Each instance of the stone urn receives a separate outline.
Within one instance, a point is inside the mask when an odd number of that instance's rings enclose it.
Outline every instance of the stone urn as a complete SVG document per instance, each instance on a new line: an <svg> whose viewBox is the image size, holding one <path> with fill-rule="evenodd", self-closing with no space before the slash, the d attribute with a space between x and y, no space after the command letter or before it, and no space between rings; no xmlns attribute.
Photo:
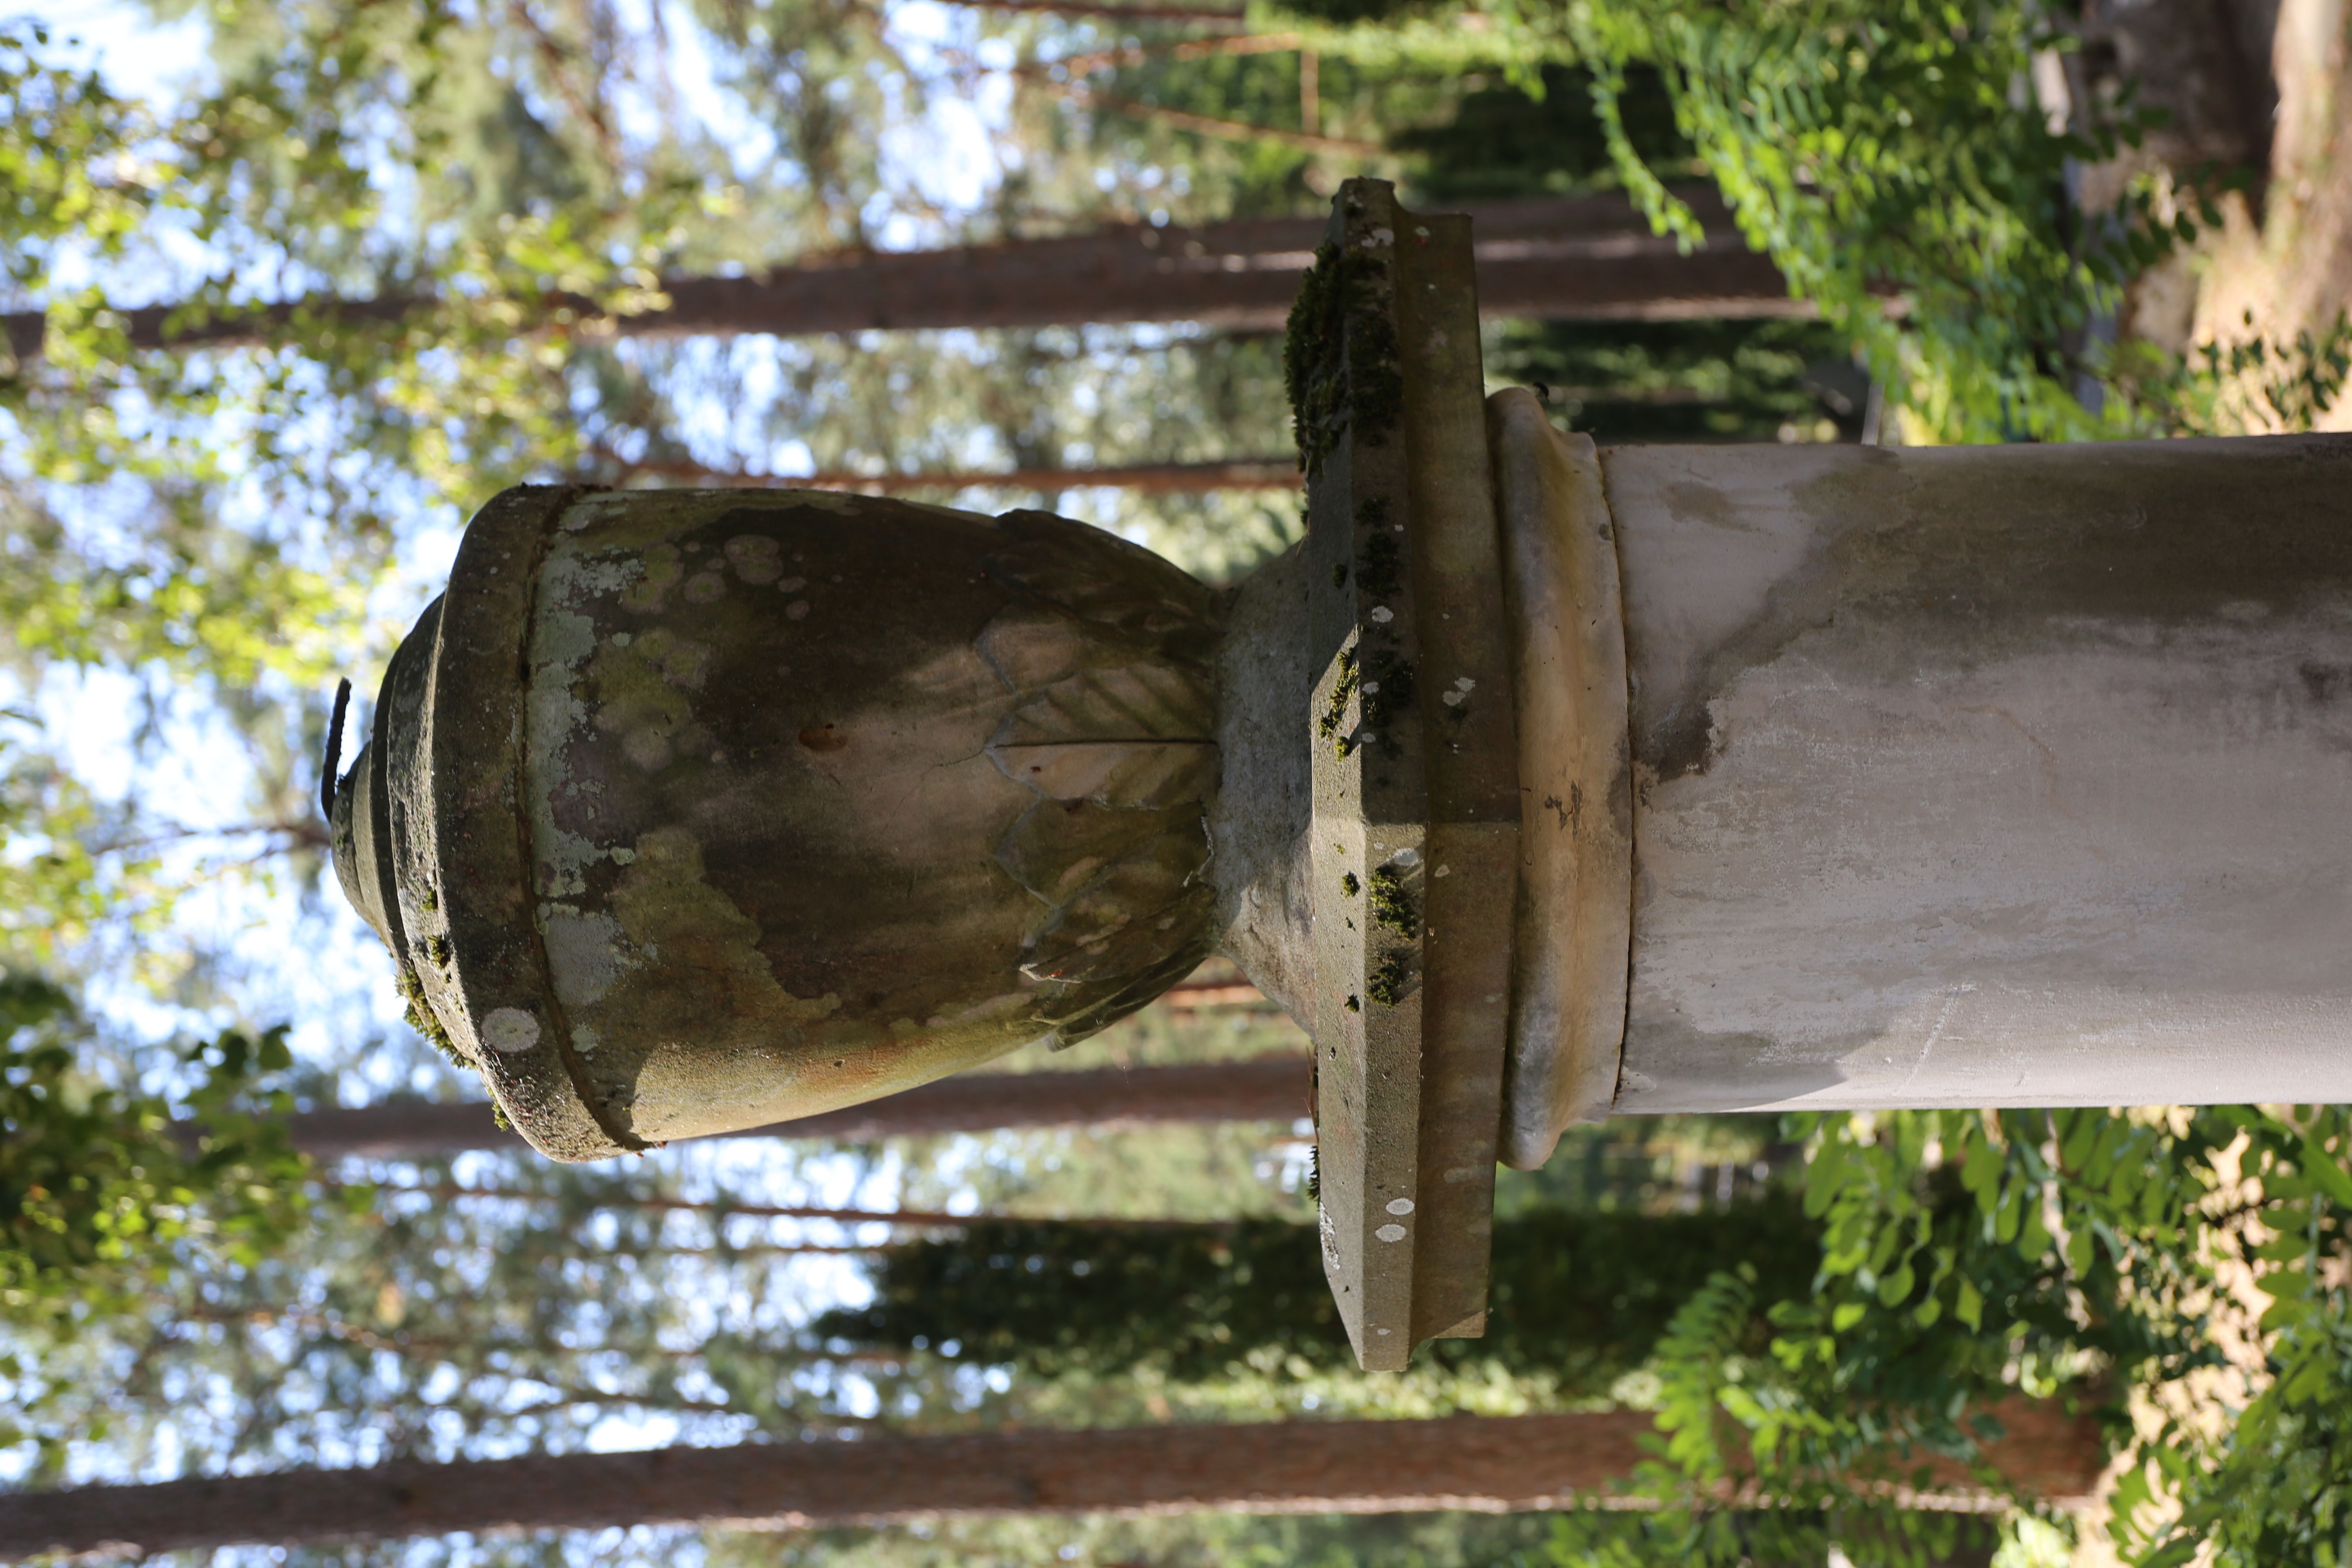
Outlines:
<svg viewBox="0 0 2352 1568"><path fill-rule="evenodd" d="M993 519L885 499L793 491L604 492L525 487L494 500L467 531L446 594L425 612L390 663L373 732L334 796L334 855L346 891L393 952L421 1027L481 1072L504 1112L532 1145L559 1159L589 1159L816 1112L915 1085L1034 1041L1074 1041L1141 1005L1201 962L1215 940L1208 819L1218 783L1213 656L1228 607L1220 596L1158 557L1094 528L1034 511Z"/></svg>
<svg viewBox="0 0 2352 1568"><path fill-rule="evenodd" d="M1605 447L1559 430L1529 392L1484 388L1468 219L1412 214L1379 182L1349 182L1293 317L1286 358L1310 506L1305 540L1226 591L1082 523L793 491L508 491L468 529L448 589L393 659L368 744L333 797L336 860L347 890L395 954L421 1026L480 1070L517 1130L548 1155L577 1160L813 1113L940 1077L1028 1042L1073 1040L1140 1005L1213 950L1230 956L1313 1037L1325 1268L1363 1364L1397 1368L1422 1339L1481 1331L1495 1164L1539 1165L1566 1125L1619 1111L2345 1100L2352 1087L2352 437L1899 451L1871 447Z"/></svg>

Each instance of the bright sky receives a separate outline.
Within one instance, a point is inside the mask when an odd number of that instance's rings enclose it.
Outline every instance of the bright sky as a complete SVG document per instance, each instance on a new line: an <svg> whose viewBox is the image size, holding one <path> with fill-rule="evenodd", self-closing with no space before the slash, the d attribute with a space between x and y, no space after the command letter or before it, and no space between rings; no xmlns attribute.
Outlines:
<svg viewBox="0 0 2352 1568"><path fill-rule="evenodd" d="M193 69L203 67L207 29L200 11L169 26L157 26L145 7L118 0L14 0L0 7L0 15L35 17L54 26L53 46L78 37L79 48L62 51L66 58L96 63L115 92L159 100L169 100Z"/></svg>

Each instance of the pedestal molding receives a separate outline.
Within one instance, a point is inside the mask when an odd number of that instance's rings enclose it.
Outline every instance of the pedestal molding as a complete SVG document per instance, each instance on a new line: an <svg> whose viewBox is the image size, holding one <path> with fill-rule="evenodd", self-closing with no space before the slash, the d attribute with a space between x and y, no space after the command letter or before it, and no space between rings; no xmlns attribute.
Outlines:
<svg viewBox="0 0 2352 1568"><path fill-rule="evenodd" d="M1633 808L1625 647L1613 530L1593 441L1559 433L1532 393L1516 387L1494 394L1486 405L1500 529L1517 714L1521 825L1501 1144L1502 1162L1525 1170L1543 1164L1565 1127L1605 1117L1615 1100L1623 1038L1632 927Z"/></svg>

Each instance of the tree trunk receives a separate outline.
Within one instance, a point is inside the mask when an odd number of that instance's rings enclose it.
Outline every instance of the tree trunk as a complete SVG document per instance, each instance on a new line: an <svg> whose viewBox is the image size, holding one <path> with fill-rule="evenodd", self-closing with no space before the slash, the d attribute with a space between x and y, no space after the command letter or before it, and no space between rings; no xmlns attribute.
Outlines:
<svg viewBox="0 0 2352 1568"><path fill-rule="evenodd" d="M406 1538L463 1531L587 1530L667 1523L798 1529L955 1516L1234 1512L1296 1513L1549 1510L1573 1506L1630 1479L1653 1420L1645 1412L1614 1412L1502 1418L1264 1423L767 1443L438 1464L405 1461L357 1469L315 1470L0 1496L0 1558L109 1550L143 1554L242 1544L283 1545ZM2104 1461L2095 1421L2022 1401L2000 1408L2008 1435L1989 1455L2002 1473L2053 1500L2087 1494ZM1989 1506L1954 1466L1931 1467L1936 1501L1962 1508Z"/></svg>
<svg viewBox="0 0 2352 1568"><path fill-rule="evenodd" d="M1082 468L1050 468L863 474L843 469L802 475L762 474L671 459L632 461L613 458L624 481L643 475L699 486L835 489L880 495L960 489L981 487L1054 492L1075 488L1105 487L1154 493L1190 493L1238 489L1302 489L1304 485L1296 456Z"/></svg>
<svg viewBox="0 0 2352 1568"><path fill-rule="evenodd" d="M1327 226L1323 217L1233 221L1192 229L1126 225L1078 236L935 251L846 253L820 257L756 276L667 279L667 308L612 319L610 329L624 335L844 333L879 329L1024 327L1094 322L1192 321L1233 331L1278 331ZM1713 195L1685 193L1710 234L1709 247L1685 257L1673 239L1657 236L1622 195L1558 198L1474 206L1480 310L1487 316L1582 320L1655 320L1808 314L1768 258L1748 251ZM290 326L299 310L320 323L397 321L421 307L418 299L395 296L366 300L320 299L209 320L171 320L182 307L160 305L122 313L132 347L252 345ZM22 360L39 354L45 323L39 311L5 316L10 350ZM549 296L543 307L596 316L591 302L574 296Z"/></svg>
<svg viewBox="0 0 2352 1568"><path fill-rule="evenodd" d="M1280 1053L1238 1061L1146 1068L959 1075L850 1108L722 1136L806 1138L857 1142L890 1136L1075 1125L1118 1128L1155 1123L1295 1120L1310 1114L1310 1060L1307 1056ZM315 1157L421 1158L477 1150L523 1150L520 1137L496 1125L488 1103L394 1100L374 1105L299 1112L288 1124L296 1147Z"/></svg>
<svg viewBox="0 0 2352 1568"><path fill-rule="evenodd" d="M1066 16L1108 17L1129 21L1158 21L1241 24L1247 20L1243 9L1148 5L1128 5L1110 0L1106 3L1089 3L1086 0L944 0L947 4L972 8L1040 13Z"/></svg>

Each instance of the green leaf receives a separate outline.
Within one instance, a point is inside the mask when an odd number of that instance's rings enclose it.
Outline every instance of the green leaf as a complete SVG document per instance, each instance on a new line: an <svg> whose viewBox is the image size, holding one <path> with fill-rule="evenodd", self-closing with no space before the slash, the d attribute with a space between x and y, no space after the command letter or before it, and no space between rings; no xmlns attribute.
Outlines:
<svg viewBox="0 0 2352 1568"><path fill-rule="evenodd" d="M1982 1329L1983 1298L1975 1285L1965 1279L1959 1281L1958 1298L1954 1310L1955 1317L1973 1331Z"/></svg>
<svg viewBox="0 0 2352 1568"><path fill-rule="evenodd" d="M2332 1202L2352 1211L2352 1174L2314 1138L2306 1134L2303 1140L2304 1150L2302 1170L2315 1186Z"/></svg>
<svg viewBox="0 0 2352 1568"><path fill-rule="evenodd" d="M1892 1308L1909 1297L1916 1283L1916 1274L1907 1260L1891 1275L1880 1281L1875 1294L1881 1304Z"/></svg>

